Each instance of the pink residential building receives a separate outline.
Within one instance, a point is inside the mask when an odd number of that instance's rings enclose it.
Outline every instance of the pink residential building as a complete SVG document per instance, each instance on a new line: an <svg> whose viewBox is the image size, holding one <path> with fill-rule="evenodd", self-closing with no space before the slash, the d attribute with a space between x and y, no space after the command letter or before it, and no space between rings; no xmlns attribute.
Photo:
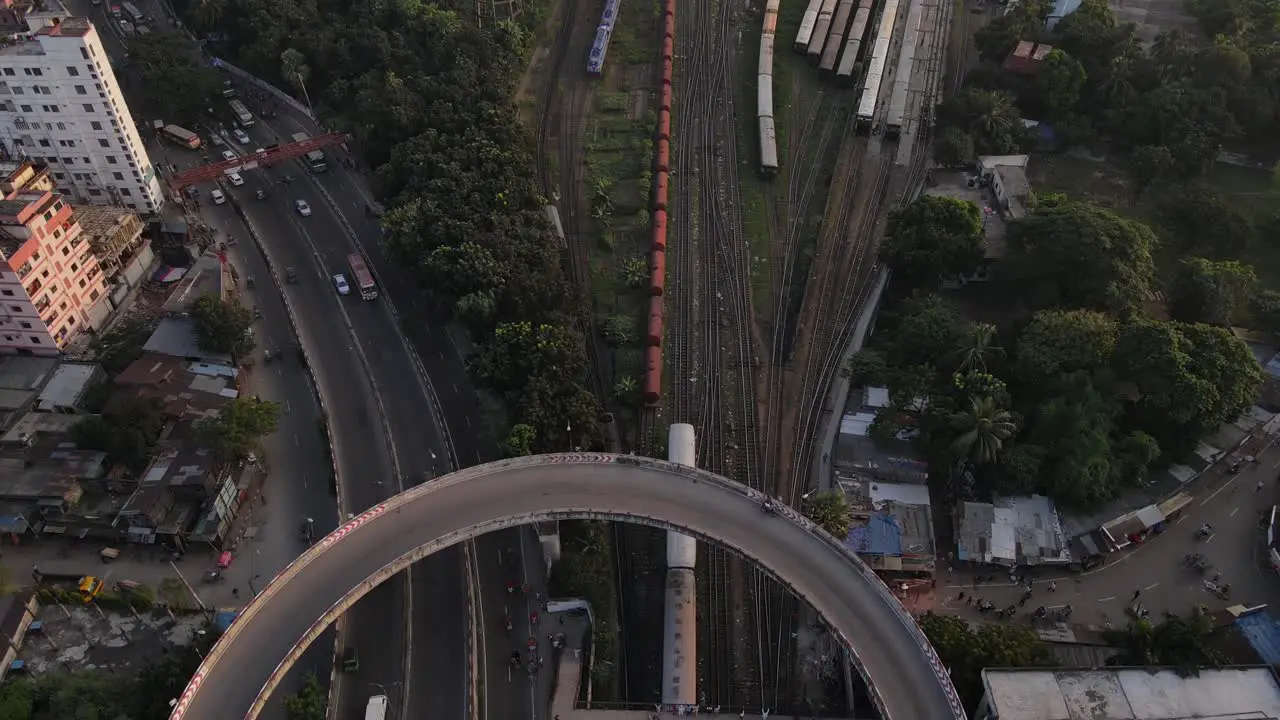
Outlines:
<svg viewBox="0 0 1280 720"><path fill-rule="evenodd" d="M46 167L28 162L0 163L0 188L5 196L0 202L0 354L56 355L81 332L100 328L110 313L106 279L88 242L84 238L73 208L54 188Z"/></svg>

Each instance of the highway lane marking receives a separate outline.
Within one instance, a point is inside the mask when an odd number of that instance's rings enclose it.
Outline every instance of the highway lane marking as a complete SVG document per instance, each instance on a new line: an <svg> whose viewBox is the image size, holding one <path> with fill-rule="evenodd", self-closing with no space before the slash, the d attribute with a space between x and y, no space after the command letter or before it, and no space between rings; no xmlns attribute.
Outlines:
<svg viewBox="0 0 1280 720"><path fill-rule="evenodd" d="M294 434L294 439L295 447L299 447L300 449L300 442L298 437L297 434Z"/></svg>
<svg viewBox="0 0 1280 720"><path fill-rule="evenodd" d="M465 416L464 416L467 426L470 427L472 426L471 420L469 415Z"/></svg>
<svg viewBox="0 0 1280 720"><path fill-rule="evenodd" d="M1219 488L1206 497L1199 505L1202 507L1211 501L1224 490L1231 486L1240 475L1234 475L1225 483Z"/></svg>
<svg viewBox="0 0 1280 720"><path fill-rule="evenodd" d="M453 382L452 387L455 394L459 394L459 390L457 385ZM441 356L442 360L444 359L442 354Z"/></svg>
<svg viewBox="0 0 1280 720"><path fill-rule="evenodd" d="M1238 513L1239 509L1238 505L1237 507L1233 508L1233 509L1229 515L1229 517L1233 517Z"/></svg>
<svg viewBox="0 0 1280 720"><path fill-rule="evenodd" d="M1159 582L1157 582L1149 585L1143 588L1144 591L1149 591L1159 586Z"/></svg>
<svg viewBox="0 0 1280 720"><path fill-rule="evenodd" d="M1101 602L1105 602L1110 601L1116 599L1116 596L1112 595L1114 596L1103 597L1105 598L1100 598L1096 601Z"/></svg>

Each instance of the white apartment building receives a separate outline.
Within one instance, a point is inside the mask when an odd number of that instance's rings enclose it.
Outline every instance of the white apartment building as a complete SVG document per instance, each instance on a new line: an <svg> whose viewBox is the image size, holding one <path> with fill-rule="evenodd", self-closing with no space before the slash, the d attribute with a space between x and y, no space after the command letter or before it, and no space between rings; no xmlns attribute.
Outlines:
<svg viewBox="0 0 1280 720"><path fill-rule="evenodd" d="M0 162L0 189L4 190L0 205L0 354L56 355L81 333L102 327L110 313L107 280L71 206L54 189L49 168L25 162Z"/></svg>
<svg viewBox="0 0 1280 720"><path fill-rule="evenodd" d="M31 31L0 47L0 141L7 159L26 159L49 166L58 189L75 203L121 205L145 214L158 212L164 201L161 185L118 85L105 50L93 24L85 17L59 17L56 12L27 16Z"/></svg>

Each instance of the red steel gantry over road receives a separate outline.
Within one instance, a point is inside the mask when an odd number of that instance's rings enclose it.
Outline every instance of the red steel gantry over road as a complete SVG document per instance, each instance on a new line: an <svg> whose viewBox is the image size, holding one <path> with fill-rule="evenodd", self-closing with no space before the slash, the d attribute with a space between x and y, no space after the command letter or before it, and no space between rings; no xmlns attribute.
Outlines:
<svg viewBox="0 0 1280 720"><path fill-rule="evenodd" d="M346 133L331 133L321 136L281 145L232 159L212 163L178 173L171 177L169 181L175 191L180 191L185 187L217 178L238 169L246 170L274 165L322 148L346 142L350 139Z"/></svg>

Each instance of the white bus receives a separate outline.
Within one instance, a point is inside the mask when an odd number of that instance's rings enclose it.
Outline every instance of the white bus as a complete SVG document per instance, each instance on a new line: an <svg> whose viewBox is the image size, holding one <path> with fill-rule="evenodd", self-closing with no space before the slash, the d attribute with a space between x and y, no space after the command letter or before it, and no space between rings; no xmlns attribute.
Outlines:
<svg viewBox="0 0 1280 720"><path fill-rule="evenodd" d="M254 126L255 121L253 115L249 112L245 105L238 99L231 99L229 103L230 108L241 126L246 128Z"/></svg>
<svg viewBox="0 0 1280 720"><path fill-rule="evenodd" d="M136 25L141 25L145 23L146 17L137 7L130 2L126 1L121 3L121 7L128 18Z"/></svg>
<svg viewBox="0 0 1280 720"><path fill-rule="evenodd" d="M385 720L388 704L388 700L387 696L379 695L370 698L366 707L365 714L365 720Z"/></svg>

